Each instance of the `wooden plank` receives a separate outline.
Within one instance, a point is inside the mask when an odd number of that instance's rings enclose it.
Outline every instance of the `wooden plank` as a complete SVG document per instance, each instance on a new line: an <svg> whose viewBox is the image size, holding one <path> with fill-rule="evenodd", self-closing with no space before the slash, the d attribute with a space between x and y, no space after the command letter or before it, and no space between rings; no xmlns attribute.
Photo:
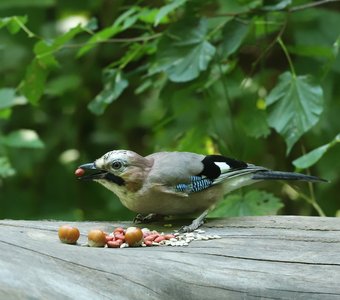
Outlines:
<svg viewBox="0 0 340 300"><path fill-rule="evenodd" d="M222 240L194 241L187 247L152 247L116 249L73 246L60 243L57 236L57 228L66 222L48 221L28 221L0 220L0 299L135 299L139 298L158 299L298 299L340 299L340 219L334 218L276 216L274 217L246 217L209 221L203 229L209 234L222 235ZM128 227L131 223L83 222L72 223L81 230L80 244L86 241L86 234L89 229L98 228L109 231L118 226Z"/></svg>

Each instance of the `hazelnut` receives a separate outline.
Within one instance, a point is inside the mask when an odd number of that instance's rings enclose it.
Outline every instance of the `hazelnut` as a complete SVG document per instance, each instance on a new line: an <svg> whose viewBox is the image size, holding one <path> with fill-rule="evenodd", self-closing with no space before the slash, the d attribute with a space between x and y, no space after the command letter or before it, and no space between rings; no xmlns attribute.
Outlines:
<svg viewBox="0 0 340 300"><path fill-rule="evenodd" d="M128 245L133 247L137 246L141 246L144 240L143 235L143 233L141 229L137 227L128 227L125 233L125 241Z"/></svg>
<svg viewBox="0 0 340 300"><path fill-rule="evenodd" d="M88 245L91 247L103 247L105 246L107 241L105 232L104 232L101 230L97 229L93 229L88 232Z"/></svg>
<svg viewBox="0 0 340 300"><path fill-rule="evenodd" d="M58 230L58 235L61 242L69 244L75 244L79 238L80 234L78 228L70 226L71 225L62 225Z"/></svg>

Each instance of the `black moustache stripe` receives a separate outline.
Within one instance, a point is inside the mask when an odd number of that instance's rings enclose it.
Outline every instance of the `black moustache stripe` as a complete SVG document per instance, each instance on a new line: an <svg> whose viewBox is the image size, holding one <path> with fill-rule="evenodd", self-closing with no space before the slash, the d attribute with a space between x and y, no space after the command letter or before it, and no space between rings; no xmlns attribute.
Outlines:
<svg viewBox="0 0 340 300"><path fill-rule="evenodd" d="M116 176L110 173L105 173L104 178L105 179L114 183L120 186L125 185L125 183L124 179L118 176Z"/></svg>

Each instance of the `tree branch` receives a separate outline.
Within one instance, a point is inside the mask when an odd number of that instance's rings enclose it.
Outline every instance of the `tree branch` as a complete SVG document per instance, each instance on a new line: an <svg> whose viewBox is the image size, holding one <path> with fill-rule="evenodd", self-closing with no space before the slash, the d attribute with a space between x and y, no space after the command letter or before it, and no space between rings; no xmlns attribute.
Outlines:
<svg viewBox="0 0 340 300"><path fill-rule="evenodd" d="M301 5L297 6L295 6L289 9L290 12L294 12L310 8L318 6L329 3L335 2L339 2L340 0L322 0L318 1Z"/></svg>
<svg viewBox="0 0 340 300"><path fill-rule="evenodd" d="M163 35L161 34L163 33L158 33L151 35L147 36L143 36L130 38L113 38L105 40L99 41L90 42L78 43L66 44L61 47L62 48L76 48L81 47L87 45L103 44L108 43L119 43L138 42L144 42L150 40L155 39Z"/></svg>

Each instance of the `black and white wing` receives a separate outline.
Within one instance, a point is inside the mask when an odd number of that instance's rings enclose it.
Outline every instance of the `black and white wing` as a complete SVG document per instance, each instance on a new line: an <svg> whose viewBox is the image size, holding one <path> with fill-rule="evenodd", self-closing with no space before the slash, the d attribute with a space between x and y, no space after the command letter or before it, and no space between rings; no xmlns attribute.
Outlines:
<svg viewBox="0 0 340 300"><path fill-rule="evenodd" d="M181 192L189 193L198 192L208 188L214 185L219 184L226 182L231 179L243 176L261 171L267 171L267 168L259 167L249 164L242 161L226 157L219 155L209 155L205 156L201 162L203 165L203 169L200 173L190 177L190 183L181 183L176 185L176 191Z"/></svg>

